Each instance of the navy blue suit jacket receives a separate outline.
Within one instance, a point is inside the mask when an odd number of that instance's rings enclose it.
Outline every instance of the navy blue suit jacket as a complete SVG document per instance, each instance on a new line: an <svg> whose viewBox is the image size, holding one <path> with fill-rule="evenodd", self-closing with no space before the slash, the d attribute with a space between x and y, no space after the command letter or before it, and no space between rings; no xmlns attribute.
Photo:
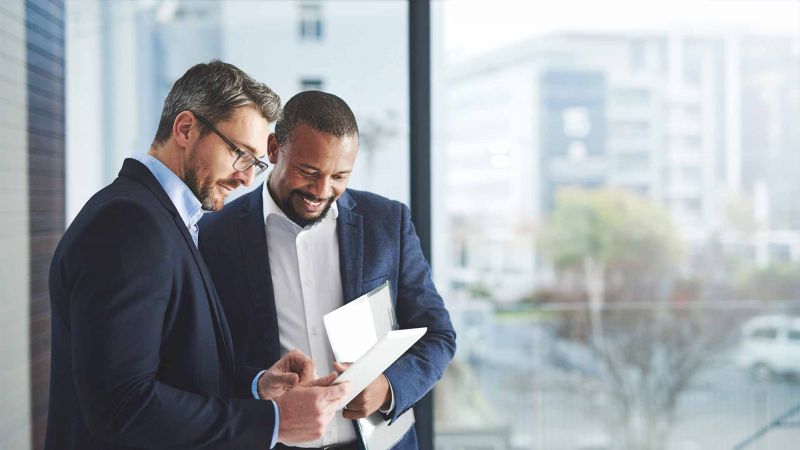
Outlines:
<svg viewBox="0 0 800 450"><path fill-rule="evenodd" d="M385 372L394 390L395 408L389 420L394 420L425 395L441 377L455 352L455 332L443 303L432 282L430 268L424 257L407 206L374 194L348 189L337 201L338 212L337 227L343 295L345 302L353 300L390 280L399 328L428 327L426 335ZM218 289L223 307L231 325L234 347L241 363L252 365L270 365L280 358L280 349L276 309L268 258L263 207L262 189L256 189L228 205L219 213L207 215L201 222L200 247ZM415 449L419 446L413 428L395 448L402 449Z"/></svg>
<svg viewBox="0 0 800 450"><path fill-rule="evenodd" d="M258 369L237 367L232 351L232 340L209 273L175 207L151 172L142 163L128 158L114 182L94 195L67 229L54 254L49 275L52 313L52 343L49 417L46 440L46 449L127 449L131 448L208 449L268 449L275 423L273 403L252 399L249 386Z"/></svg>

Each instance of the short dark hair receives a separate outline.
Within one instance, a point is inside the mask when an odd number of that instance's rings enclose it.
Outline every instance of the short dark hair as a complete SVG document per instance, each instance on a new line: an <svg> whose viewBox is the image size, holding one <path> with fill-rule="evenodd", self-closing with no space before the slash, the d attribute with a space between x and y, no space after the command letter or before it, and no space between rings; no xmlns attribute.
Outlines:
<svg viewBox="0 0 800 450"><path fill-rule="evenodd" d="M299 93L288 100L284 108L282 117L278 120L275 126L275 133L278 143L282 145L288 143L292 138L292 133L297 126L303 124L308 126L315 130L333 135L337 137L358 135L358 127L354 114L346 102L337 96L329 93L311 90Z"/></svg>
<svg viewBox="0 0 800 450"><path fill-rule="evenodd" d="M165 100L158 128L154 140L154 144L164 143L169 139L176 116L185 110L193 111L207 119L214 124L228 119L236 108L252 104L269 123L274 122L280 118L281 110L281 99L273 90L263 83L258 82L236 66L215 59L206 64L198 64L192 67L176 81ZM210 131L206 127L202 127L201 136Z"/></svg>

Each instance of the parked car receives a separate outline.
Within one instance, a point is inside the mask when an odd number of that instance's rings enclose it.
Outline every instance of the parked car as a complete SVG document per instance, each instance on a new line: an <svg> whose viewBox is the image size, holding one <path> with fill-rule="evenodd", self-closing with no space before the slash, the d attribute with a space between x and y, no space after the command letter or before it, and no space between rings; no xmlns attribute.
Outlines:
<svg viewBox="0 0 800 450"><path fill-rule="evenodd" d="M781 315L758 316L751 319L742 326L742 340L738 355L738 361L741 366L747 369L755 380L762 381L767 381L779 376L791 376L797 378L800 374L800 317Z"/></svg>

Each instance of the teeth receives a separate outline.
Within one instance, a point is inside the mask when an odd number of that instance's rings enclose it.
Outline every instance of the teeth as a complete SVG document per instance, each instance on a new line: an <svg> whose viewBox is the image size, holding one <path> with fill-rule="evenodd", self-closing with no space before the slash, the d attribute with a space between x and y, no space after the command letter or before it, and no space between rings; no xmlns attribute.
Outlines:
<svg viewBox="0 0 800 450"><path fill-rule="evenodd" d="M320 202L313 202L307 199L303 199L305 203L306 203L312 206L318 206L322 203Z"/></svg>

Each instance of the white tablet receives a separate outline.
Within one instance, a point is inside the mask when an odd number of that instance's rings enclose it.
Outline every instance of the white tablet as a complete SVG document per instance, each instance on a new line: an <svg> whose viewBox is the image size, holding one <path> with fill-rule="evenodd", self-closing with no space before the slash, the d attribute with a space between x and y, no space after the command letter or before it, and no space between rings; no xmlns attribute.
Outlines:
<svg viewBox="0 0 800 450"><path fill-rule="evenodd" d="M395 361L401 356L424 335L428 328L419 328L390 331L382 338L359 359L355 362L344 372L337 377L333 384L337 384L347 381L351 382L351 390L349 395L340 402L338 409L342 409Z"/></svg>

